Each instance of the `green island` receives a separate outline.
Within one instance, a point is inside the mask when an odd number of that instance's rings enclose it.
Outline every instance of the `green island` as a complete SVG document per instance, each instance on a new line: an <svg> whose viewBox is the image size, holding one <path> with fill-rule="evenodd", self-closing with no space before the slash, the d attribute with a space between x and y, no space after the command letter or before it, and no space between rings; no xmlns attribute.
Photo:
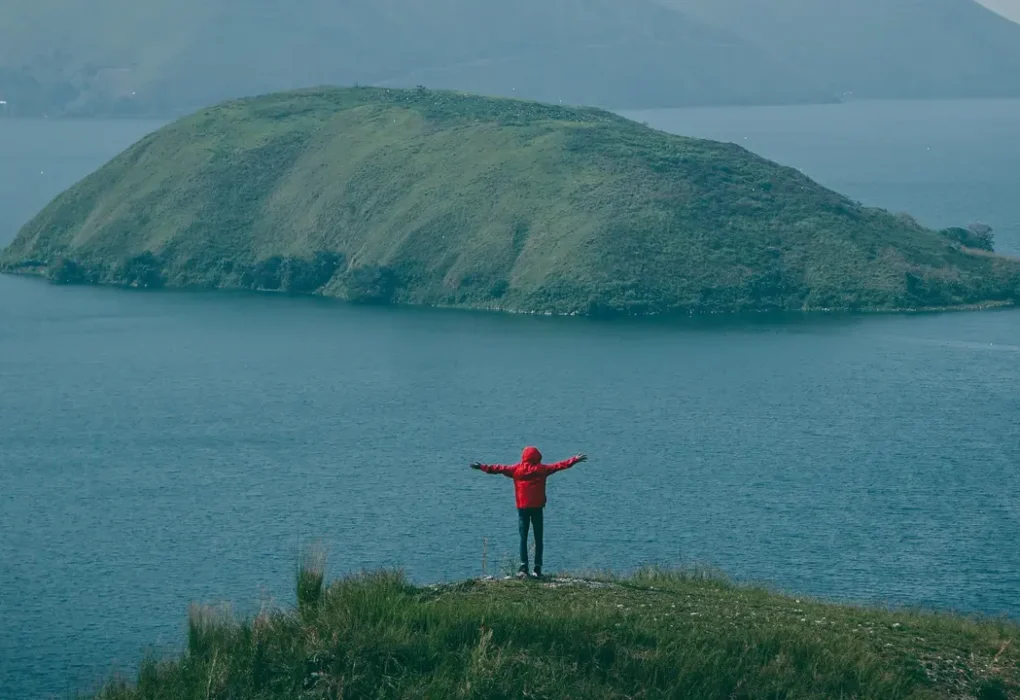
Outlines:
<svg viewBox="0 0 1020 700"><path fill-rule="evenodd" d="M1020 694L1020 626L1010 621L833 604L792 597L694 572L647 569L627 577L555 577L541 581L486 579L423 587L411 585L399 572L378 572L343 578L326 585L321 559L298 569L296 607L265 607L255 616L239 620L225 608L193 605L189 615L186 649L176 658L149 656L133 680L111 680L94 695L100 700L245 698L255 700L373 698L577 699L582 700L685 698L690 700L835 698L1004 700Z"/></svg>
<svg viewBox="0 0 1020 700"><path fill-rule="evenodd" d="M152 287L245 289L328 296L355 302L455 307L549 314L630 315L820 310L888 311L1014 305L1020 298L1020 261L994 254L991 233L979 227L930 230L906 216L867 207L819 185L798 171L761 158L738 146L666 134L605 111L424 89L328 88L274 94L219 104L174 122L140 141L49 203L0 256L2 271L46 276L54 282Z"/></svg>

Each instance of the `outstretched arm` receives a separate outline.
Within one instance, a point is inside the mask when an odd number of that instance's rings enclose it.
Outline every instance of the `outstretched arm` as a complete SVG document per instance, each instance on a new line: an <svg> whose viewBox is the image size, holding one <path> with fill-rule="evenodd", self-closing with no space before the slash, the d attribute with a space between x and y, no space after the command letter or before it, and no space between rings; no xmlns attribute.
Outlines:
<svg viewBox="0 0 1020 700"><path fill-rule="evenodd" d="M487 465L475 462L470 465L471 469L479 470L488 474L500 474L512 478L516 469L516 465Z"/></svg>
<svg viewBox="0 0 1020 700"><path fill-rule="evenodd" d="M583 454L579 454L566 460L549 465L547 465L547 471L550 473L567 469L579 463L587 461L587 456Z"/></svg>

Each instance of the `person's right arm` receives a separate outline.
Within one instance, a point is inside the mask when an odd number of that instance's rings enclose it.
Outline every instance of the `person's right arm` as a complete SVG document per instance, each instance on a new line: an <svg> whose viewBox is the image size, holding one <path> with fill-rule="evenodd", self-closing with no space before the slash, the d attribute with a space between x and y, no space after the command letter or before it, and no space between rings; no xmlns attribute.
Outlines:
<svg viewBox="0 0 1020 700"><path fill-rule="evenodd" d="M566 460L549 465L546 466L546 469L549 474L559 471L570 468L577 464L587 461L587 456L583 454L579 454Z"/></svg>

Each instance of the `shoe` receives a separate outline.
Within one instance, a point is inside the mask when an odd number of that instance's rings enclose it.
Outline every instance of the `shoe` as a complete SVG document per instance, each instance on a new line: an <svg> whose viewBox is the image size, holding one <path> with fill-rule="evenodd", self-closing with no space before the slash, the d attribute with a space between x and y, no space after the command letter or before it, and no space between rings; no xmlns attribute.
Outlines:
<svg viewBox="0 0 1020 700"><path fill-rule="evenodd" d="M516 575L518 578L523 579L528 577L528 568L526 564L521 564Z"/></svg>
<svg viewBox="0 0 1020 700"><path fill-rule="evenodd" d="M541 579L543 577L542 575L541 568L537 567L536 566L533 573L533 577L537 579Z"/></svg>

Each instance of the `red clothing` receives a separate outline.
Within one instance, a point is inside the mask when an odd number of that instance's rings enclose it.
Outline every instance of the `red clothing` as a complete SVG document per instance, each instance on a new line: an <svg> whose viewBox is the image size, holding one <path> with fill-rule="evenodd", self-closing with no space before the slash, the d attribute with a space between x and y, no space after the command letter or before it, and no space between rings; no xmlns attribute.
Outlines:
<svg viewBox="0 0 1020 700"><path fill-rule="evenodd" d="M521 462L515 465L481 465L481 470L490 474L500 474L514 479L516 503L518 509L529 508L540 508L546 506L546 479L552 473L572 467L580 461L577 457L553 464L547 465L541 463L542 456L537 448L528 447L523 451Z"/></svg>

